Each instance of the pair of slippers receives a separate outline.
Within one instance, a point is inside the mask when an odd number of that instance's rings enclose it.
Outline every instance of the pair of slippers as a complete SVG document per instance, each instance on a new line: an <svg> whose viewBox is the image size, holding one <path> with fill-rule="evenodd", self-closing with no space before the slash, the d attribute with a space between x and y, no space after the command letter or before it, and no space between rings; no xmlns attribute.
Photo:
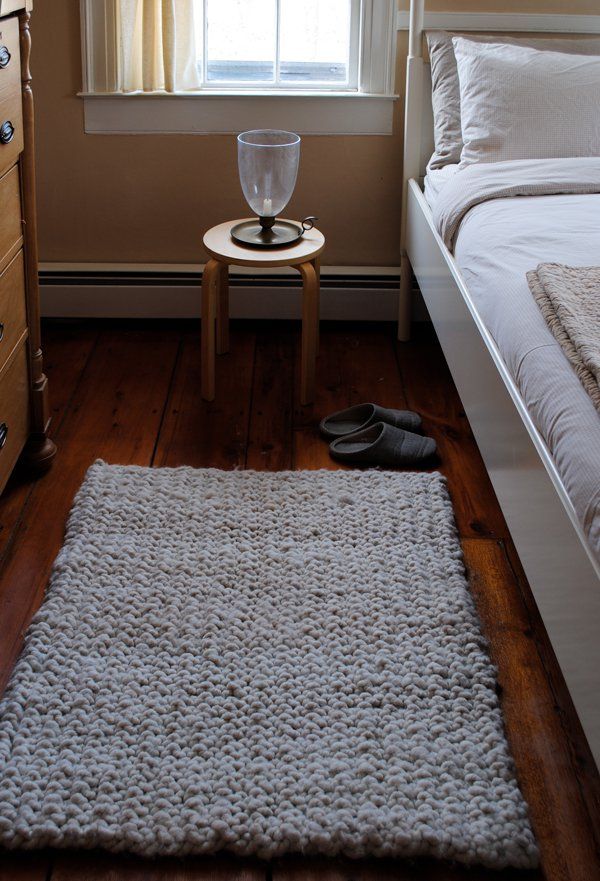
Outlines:
<svg viewBox="0 0 600 881"><path fill-rule="evenodd" d="M347 463L368 464L386 467L397 467L419 465L432 457L436 451L436 444L433 439L417 433L421 427L421 417L415 412L383 408L373 403L365 403L337 412L326 417L320 423L320 433L330 441L330 453L333 458Z"/></svg>

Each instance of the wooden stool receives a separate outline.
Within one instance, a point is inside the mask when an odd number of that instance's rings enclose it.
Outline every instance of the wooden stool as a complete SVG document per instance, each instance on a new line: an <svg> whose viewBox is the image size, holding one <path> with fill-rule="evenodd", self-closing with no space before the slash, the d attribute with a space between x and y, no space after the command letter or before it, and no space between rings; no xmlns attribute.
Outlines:
<svg viewBox="0 0 600 881"><path fill-rule="evenodd" d="M203 243L211 258L205 265L202 281L202 317L201 336L202 358L201 393L203 399L211 401L215 396L215 350L219 355L229 350L229 318L228 271L229 265L249 266L258 268L292 266L300 272L303 282L301 372L301 404L305 405L314 401L316 358L318 347L319 315L319 256L324 249L325 239L321 232L314 228L306 232L299 241L291 246L273 249L260 249L238 245L231 239L230 230L240 220L234 220L212 227L204 236Z"/></svg>

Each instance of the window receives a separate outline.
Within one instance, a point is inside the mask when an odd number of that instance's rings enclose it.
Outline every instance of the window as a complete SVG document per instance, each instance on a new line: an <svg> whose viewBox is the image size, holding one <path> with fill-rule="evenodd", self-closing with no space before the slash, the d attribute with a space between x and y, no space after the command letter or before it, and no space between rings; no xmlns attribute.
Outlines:
<svg viewBox="0 0 600 881"><path fill-rule="evenodd" d="M194 0L195 12L197 65L204 88L259 88L356 90L358 86L358 53L360 21L360 0L248 0Z"/></svg>
<svg viewBox="0 0 600 881"><path fill-rule="evenodd" d="M234 132L250 127L292 128L302 134L391 134L396 40L396 0L172 0L81 0L84 73L85 124L86 132Z"/></svg>

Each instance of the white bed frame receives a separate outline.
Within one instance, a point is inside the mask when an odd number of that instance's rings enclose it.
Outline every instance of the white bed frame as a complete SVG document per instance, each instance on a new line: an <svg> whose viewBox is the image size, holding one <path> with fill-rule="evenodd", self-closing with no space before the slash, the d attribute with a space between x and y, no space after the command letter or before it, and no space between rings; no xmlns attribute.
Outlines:
<svg viewBox="0 0 600 881"><path fill-rule="evenodd" d="M536 428L495 343L485 327L455 261L436 230L419 182L433 149L433 124L430 69L423 57L424 0L411 0L405 117L404 171L399 339L409 339L412 266L499 501L594 757L600 767L600 570L546 444ZM504 27L498 21L495 30L519 31L512 16L504 14Z"/></svg>

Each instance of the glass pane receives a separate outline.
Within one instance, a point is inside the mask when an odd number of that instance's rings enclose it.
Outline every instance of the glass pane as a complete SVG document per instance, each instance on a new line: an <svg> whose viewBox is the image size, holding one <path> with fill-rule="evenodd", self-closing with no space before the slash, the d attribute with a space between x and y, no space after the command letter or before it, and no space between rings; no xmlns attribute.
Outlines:
<svg viewBox="0 0 600 881"><path fill-rule="evenodd" d="M273 82L275 73L276 19L276 0L207 0L207 79L211 82Z"/></svg>
<svg viewBox="0 0 600 881"><path fill-rule="evenodd" d="M348 80L348 72L351 6L350 0L281 0L280 43L280 78L282 82L299 82L309 84L313 82L345 84Z"/></svg>

